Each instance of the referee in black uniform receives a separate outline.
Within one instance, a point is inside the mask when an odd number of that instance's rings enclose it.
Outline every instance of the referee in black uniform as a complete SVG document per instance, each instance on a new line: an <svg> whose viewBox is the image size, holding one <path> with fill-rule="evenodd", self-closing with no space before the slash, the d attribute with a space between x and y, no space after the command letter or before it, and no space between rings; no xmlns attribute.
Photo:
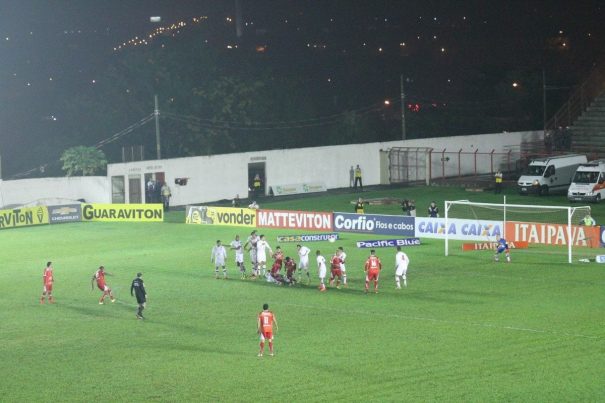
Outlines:
<svg viewBox="0 0 605 403"><path fill-rule="evenodd" d="M139 272L136 277L132 282L131 288L130 293L131 291L131 296L135 296L138 304L138 309L136 315L137 319L144 319L142 313L145 308L146 300L146 292L143 281L141 272Z"/></svg>

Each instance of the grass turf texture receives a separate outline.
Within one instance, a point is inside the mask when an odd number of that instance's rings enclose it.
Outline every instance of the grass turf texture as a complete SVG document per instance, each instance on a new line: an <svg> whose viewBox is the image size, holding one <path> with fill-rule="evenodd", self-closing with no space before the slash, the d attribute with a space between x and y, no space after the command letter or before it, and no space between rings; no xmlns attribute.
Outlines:
<svg viewBox="0 0 605 403"><path fill-rule="evenodd" d="M605 275L601 264L566 264L560 255L521 255L512 250L513 264L492 263L490 251L443 257L443 241L425 239L422 246L405 249L411 260L407 289L395 291L393 275L393 249L377 249L385 264L379 295L364 295L362 265L368 251L355 249L353 242L373 236L345 234L337 243L309 243L310 248L330 252L342 244L347 252L350 289L318 293L314 275L311 286L279 287L260 281L238 281L232 253L228 255L230 281L215 280L209 254L216 238L228 244L236 233L245 238L249 228L184 225L184 212L173 212L162 224L126 223L83 223L15 229L0 231L2 250L1 290L0 401L286 401L368 401L594 401L602 399L605 343L603 324ZM420 214L431 200L458 199L493 201L500 199L490 194L472 195L457 189L411 188L365 193L364 197L396 196L416 199ZM257 358L256 315L266 301L279 319L275 357ZM262 207L313 210L352 210L349 202L357 195L345 194L271 203ZM107 278L117 297L116 304L98 305L99 290L90 291L90 277L101 263L115 276ZM142 270L149 296L146 322L135 320L135 301L129 294L130 281ZM55 265L55 305L39 305L42 270L47 259ZM567 204L562 197L517 199L511 193L508 202ZM398 206L370 206L369 212L399 213ZM263 230L275 248L275 236L297 231ZM603 223L603 206L593 206L593 216ZM281 244L287 255L295 256L295 244Z"/></svg>

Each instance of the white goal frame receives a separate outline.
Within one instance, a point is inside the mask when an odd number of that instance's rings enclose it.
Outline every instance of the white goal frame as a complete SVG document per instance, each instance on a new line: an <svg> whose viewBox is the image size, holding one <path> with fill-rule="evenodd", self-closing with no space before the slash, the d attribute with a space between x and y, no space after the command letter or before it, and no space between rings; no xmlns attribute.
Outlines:
<svg viewBox="0 0 605 403"><path fill-rule="evenodd" d="M503 214L502 238L506 239L506 211L507 207L514 208L521 208L547 210L557 210L562 211L567 210L567 229L568 263L572 263L572 248L573 244L572 237L572 217L575 211L579 209L584 209L588 208L590 212L590 206L579 206L575 207L565 206L526 205L516 204L506 204L506 196L504 196L503 203L492 203L472 202L468 200L445 201L444 211L445 225L445 256L448 256L449 252L449 235L447 229L449 227L448 223L449 217L449 210L452 205L459 205L491 207L502 208Z"/></svg>

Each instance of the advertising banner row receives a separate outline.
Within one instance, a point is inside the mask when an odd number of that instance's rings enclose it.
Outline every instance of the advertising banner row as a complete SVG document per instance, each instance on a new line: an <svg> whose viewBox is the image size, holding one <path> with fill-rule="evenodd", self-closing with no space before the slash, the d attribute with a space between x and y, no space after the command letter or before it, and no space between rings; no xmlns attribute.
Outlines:
<svg viewBox="0 0 605 403"><path fill-rule="evenodd" d="M57 206L40 206L6 210L0 210L0 229L39 225L86 221L119 222L163 222L163 204L70 204Z"/></svg>
<svg viewBox="0 0 605 403"><path fill-rule="evenodd" d="M345 232L378 235L392 235L408 237L444 239L447 233L449 239L468 241L494 241L497 234L506 234L506 240L533 244L568 245L569 239L567 226L563 224L555 224L524 222L507 222L505 227L503 221L463 219L449 219L446 227L444 218L418 217L389 215L317 212L276 210L202 206L189 206L187 209L186 224L229 225L257 228L270 228L296 230L308 230L340 233ZM602 227L588 227L573 224L571 234L571 241L574 246L597 247L605 245L605 232Z"/></svg>

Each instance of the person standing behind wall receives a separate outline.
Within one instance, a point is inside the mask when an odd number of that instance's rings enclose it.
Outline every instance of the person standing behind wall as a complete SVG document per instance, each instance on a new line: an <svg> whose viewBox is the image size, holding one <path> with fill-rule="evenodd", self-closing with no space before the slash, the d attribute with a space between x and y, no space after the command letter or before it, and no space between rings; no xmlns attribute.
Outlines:
<svg viewBox="0 0 605 403"><path fill-rule="evenodd" d="M353 166L351 166L350 169L349 174L350 180L349 187L353 188L355 180L355 170Z"/></svg>
<svg viewBox="0 0 605 403"><path fill-rule="evenodd" d="M495 173L494 178L495 176L495 194L500 194L502 191L502 187L503 175L501 171L499 170Z"/></svg>
<svg viewBox="0 0 605 403"><path fill-rule="evenodd" d="M161 188L161 193L164 211L168 211L169 209L169 203L171 195L171 190L165 181Z"/></svg>
<svg viewBox="0 0 605 403"><path fill-rule="evenodd" d="M260 194L262 185L262 181L259 174L255 174L253 181L253 189L255 197L256 199Z"/></svg>
<svg viewBox="0 0 605 403"><path fill-rule="evenodd" d="M359 183L360 190L363 191L362 176L362 172L360 167L358 163L355 169L355 172L354 189L357 190L357 186Z"/></svg>

